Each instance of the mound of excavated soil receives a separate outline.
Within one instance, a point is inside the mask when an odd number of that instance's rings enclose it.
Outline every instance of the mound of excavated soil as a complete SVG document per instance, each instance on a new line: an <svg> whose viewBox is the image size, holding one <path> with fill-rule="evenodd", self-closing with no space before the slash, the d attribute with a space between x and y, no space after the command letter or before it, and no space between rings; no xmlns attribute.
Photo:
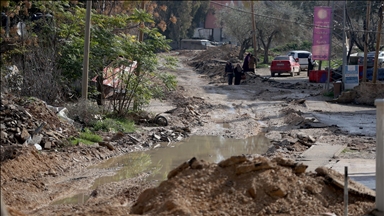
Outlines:
<svg viewBox="0 0 384 216"><path fill-rule="evenodd" d="M317 215L329 212L339 215L343 214L344 205L343 200L343 178L341 174L327 168L321 167L316 170L317 173L305 173L306 165L296 163L292 160L277 157L270 160L264 157L234 156L217 164L199 161L194 158L182 164L168 174L168 180L162 182L158 187L145 190L131 209L131 214L162 215L283 215ZM374 208L374 192L357 183L350 180L348 214L353 215L364 215Z"/></svg>
<svg viewBox="0 0 384 216"><path fill-rule="evenodd" d="M235 61L238 60L237 57L240 51L238 47L234 47L230 45L224 45L222 46L214 47L210 47L210 48L202 52L197 56L192 59L191 61L200 61L215 60L213 59L228 61L226 60L231 60Z"/></svg>

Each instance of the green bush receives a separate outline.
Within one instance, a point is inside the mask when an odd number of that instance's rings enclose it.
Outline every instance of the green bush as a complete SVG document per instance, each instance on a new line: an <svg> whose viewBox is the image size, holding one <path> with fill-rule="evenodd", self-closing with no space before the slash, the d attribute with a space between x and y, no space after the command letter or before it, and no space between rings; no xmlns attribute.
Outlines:
<svg viewBox="0 0 384 216"><path fill-rule="evenodd" d="M81 142L81 143L90 145L97 142L101 142L103 140L101 136L98 135L93 133L88 129L87 129L83 132L81 132L79 137L71 140L71 143L75 145Z"/></svg>
<svg viewBox="0 0 384 216"><path fill-rule="evenodd" d="M80 139L82 139L94 142L100 142L102 141L102 137L96 134L95 134L88 130L85 130L85 132L80 133Z"/></svg>
<svg viewBox="0 0 384 216"><path fill-rule="evenodd" d="M123 119L124 118L117 119L105 118L107 119L97 121L93 126L93 130L97 131L114 132L118 131L121 132L133 132L135 129L134 122L129 120Z"/></svg>

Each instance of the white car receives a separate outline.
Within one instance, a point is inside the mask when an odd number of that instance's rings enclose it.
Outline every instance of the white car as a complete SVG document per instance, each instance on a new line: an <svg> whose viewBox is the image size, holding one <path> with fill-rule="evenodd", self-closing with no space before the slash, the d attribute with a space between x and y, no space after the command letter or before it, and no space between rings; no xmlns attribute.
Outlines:
<svg viewBox="0 0 384 216"><path fill-rule="evenodd" d="M311 56L311 52L303 50L293 50L295 51L290 51L288 54L288 56L293 56L293 57L300 65L300 70L307 70L308 68L308 58L310 54Z"/></svg>

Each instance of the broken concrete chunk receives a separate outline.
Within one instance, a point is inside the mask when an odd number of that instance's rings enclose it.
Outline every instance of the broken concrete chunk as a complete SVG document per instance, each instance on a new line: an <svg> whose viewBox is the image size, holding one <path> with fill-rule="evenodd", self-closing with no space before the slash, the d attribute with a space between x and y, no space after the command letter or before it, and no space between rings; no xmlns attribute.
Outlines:
<svg viewBox="0 0 384 216"><path fill-rule="evenodd" d="M309 135L308 138L309 141L313 143L317 142L316 141L316 138L312 137L314 136Z"/></svg>
<svg viewBox="0 0 384 216"><path fill-rule="evenodd" d="M52 143L50 142L46 142L44 145L44 149L48 149L47 150L51 149Z"/></svg>
<svg viewBox="0 0 384 216"><path fill-rule="evenodd" d="M161 138L162 137L156 134L153 134L153 136L156 140L160 140Z"/></svg>
<svg viewBox="0 0 384 216"><path fill-rule="evenodd" d="M32 144L40 144L41 141L43 137L43 135L36 135L32 137L32 139L27 143Z"/></svg>

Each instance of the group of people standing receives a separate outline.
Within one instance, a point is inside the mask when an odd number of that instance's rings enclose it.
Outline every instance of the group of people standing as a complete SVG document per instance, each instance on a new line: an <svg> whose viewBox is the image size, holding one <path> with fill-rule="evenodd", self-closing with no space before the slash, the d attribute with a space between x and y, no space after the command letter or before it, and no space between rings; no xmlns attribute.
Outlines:
<svg viewBox="0 0 384 216"><path fill-rule="evenodd" d="M233 81L233 78L235 78L234 83L234 85L239 85L241 80L242 75L244 74L242 69L240 65L241 64L237 64L235 68L230 61L227 61L225 69L225 75L228 79L228 85L232 85Z"/></svg>
<svg viewBox="0 0 384 216"><path fill-rule="evenodd" d="M243 76L245 76L245 73L243 72L254 72L256 59L251 53L248 53L244 59L242 68L238 63L235 68L230 61L227 61L225 69L225 75L228 79L228 85L232 85L233 83L233 78L235 78L234 81L234 85L239 85Z"/></svg>

